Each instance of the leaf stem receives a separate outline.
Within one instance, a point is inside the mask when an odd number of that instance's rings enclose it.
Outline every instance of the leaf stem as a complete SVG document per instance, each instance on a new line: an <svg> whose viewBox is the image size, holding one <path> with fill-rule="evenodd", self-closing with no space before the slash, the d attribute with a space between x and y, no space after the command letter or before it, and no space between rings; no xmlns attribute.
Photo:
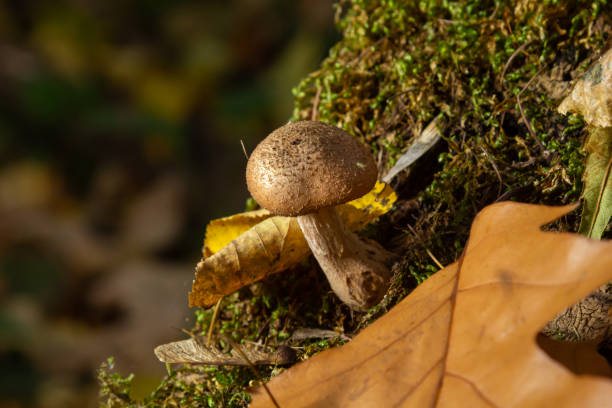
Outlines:
<svg viewBox="0 0 612 408"><path fill-rule="evenodd" d="M248 357L237 343L232 340L229 336L223 335L224 340L226 340L241 356L245 361L250 369L253 373L261 382L261 383L272 402L276 408L280 408L280 406L267 386L264 380L262 379L253 363L252 363Z"/></svg>
<svg viewBox="0 0 612 408"><path fill-rule="evenodd" d="M216 303L212 318L210 323L207 337L206 348L210 347L210 343L211 341L214 324L216 320L220 306L220 305L223 298L222 296Z"/></svg>

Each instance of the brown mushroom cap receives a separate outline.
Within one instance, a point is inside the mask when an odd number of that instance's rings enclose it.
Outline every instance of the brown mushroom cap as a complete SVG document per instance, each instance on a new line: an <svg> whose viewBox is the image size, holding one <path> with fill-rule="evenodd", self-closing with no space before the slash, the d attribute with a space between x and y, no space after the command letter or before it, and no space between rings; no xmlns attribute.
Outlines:
<svg viewBox="0 0 612 408"><path fill-rule="evenodd" d="M314 212L321 208L333 206L355 199L369 192L376 182L377 176L377 169L372 156L368 149L351 135L340 128L316 121L303 121L288 124L274 131L255 148L250 157L247 166L246 177L248 188L254 198L261 206L278 215L295 216Z"/></svg>

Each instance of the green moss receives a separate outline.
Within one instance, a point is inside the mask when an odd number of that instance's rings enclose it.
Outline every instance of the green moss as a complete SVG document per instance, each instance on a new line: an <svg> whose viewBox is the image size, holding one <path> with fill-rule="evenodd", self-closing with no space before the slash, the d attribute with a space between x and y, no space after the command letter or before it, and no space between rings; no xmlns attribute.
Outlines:
<svg viewBox="0 0 612 408"><path fill-rule="evenodd" d="M169 370L168 375L151 395L142 401L133 401L129 394L132 376L124 378L116 373L112 373L113 362L110 358L99 370L98 377L101 384L101 396L105 399L104 405L110 407L194 407L244 407L251 401L250 395L243 389L249 384L252 374L245 367L230 368L206 367L184 367L177 371Z"/></svg>
<svg viewBox="0 0 612 408"><path fill-rule="evenodd" d="M577 200L581 189L583 124L560 116L555 111L556 103L545 94L537 81L524 89L529 80L536 75L541 80L550 78L551 68L565 64L564 79L582 73L607 39L611 15L602 11L609 7L605 1L467 1L342 1L337 4L338 26L343 30L343 40L334 47L320 69L301 82L294 90L295 102L293 120L308 119L312 114L314 96L320 91L319 120L341 126L371 145L374 153L383 152L382 163L389 167L437 113L442 113L445 120L443 136L447 144L436 165L429 169L432 180L417 196L420 204L417 223L422 222L418 239L407 235L406 246L418 245L422 250L417 254L411 251L412 262L406 270L419 281L430 274L432 268L424 249L437 253L445 265L456 259L475 213L505 193L522 201L561 204ZM520 93L520 102L530 126L539 141L535 140L522 118L517 97ZM575 228L575 219L569 219L565 229Z"/></svg>
<svg viewBox="0 0 612 408"><path fill-rule="evenodd" d="M377 228L388 231L380 241L404 256L397 265L393 286L382 304L365 314L352 314L333 296L312 265L305 264L293 271L275 276L225 299L216 329L238 340L258 341L270 345L282 344L298 327L320 327L354 334L408 294L412 288L438 270L433 257L446 266L460 256L476 212L499 198L558 205L579 200L584 154L580 149L584 135L584 124L578 116L562 117L554 111L558 102L548 94L546 84L569 80L586 70L610 35L612 14L606 0L563 1L559 0L447 0L341 0L336 5L336 22L344 38L332 48L320 68L301 81L293 90L295 104L292 120L311 119L315 108L318 119L344 128L368 144L387 169L437 114L443 117L443 143L419 169L418 175L402 175L394 182L402 199L394 212L382 218ZM172 373L144 404L157 407L163 401L185 401L203 406L246 406L248 399L245 388L255 376L245 369L185 367ZM126 396L129 380L100 372L107 400L124 407L131 403ZM300 342L301 360L340 342ZM213 312L200 311L194 332L206 332ZM567 217L554 228L575 231L578 220L576 215ZM269 367L259 369L263 379L279 371ZM195 372L203 381L189 384L183 379ZM406 210L401 203L414 203Z"/></svg>

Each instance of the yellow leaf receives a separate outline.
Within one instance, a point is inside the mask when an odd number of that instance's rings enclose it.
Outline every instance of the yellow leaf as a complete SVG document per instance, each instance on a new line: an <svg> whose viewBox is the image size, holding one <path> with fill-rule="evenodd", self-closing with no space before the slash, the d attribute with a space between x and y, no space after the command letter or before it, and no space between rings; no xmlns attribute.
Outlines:
<svg viewBox="0 0 612 408"><path fill-rule="evenodd" d="M274 216L259 223L239 236L212 256L201 260L196 267L196 279L193 284L192 291L189 295L189 303L191 307L195 306L208 307L213 305L218 299L270 274L282 271L300 262L309 252L309 248L304 238L296 219L289 217Z"/></svg>
<svg viewBox="0 0 612 408"><path fill-rule="evenodd" d="M309 254L310 250L304 238L296 219L292 217L272 216L267 210L258 210L212 221L207 228L204 249L204 256L196 268L196 277L189 298L190 306L210 307L220 298L264 277L287 269L297 264ZM350 231L358 230L389 210L397 198L395 192L385 183L377 183L373 190L361 198L336 208Z"/></svg>
<svg viewBox="0 0 612 408"><path fill-rule="evenodd" d="M208 225L206 229L203 251L204 257L208 257L220 250L241 234L266 219L271 217L272 215L268 210L262 209L261 210L251 211L213 220Z"/></svg>
<svg viewBox="0 0 612 408"><path fill-rule="evenodd" d="M348 228L354 231L362 228L370 222L390 210L397 198L396 194L390 186L381 182L377 182L374 188L367 194L346 204L338 206L337 209ZM214 220L209 223L206 230L203 251L204 257L208 257L220 250L240 235L264 220L273 216L268 210L262 209L238 214Z"/></svg>
<svg viewBox="0 0 612 408"><path fill-rule="evenodd" d="M381 182L377 182L373 189L367 194L362 197L340 206L335 207L349 230L353 231L361 229L374 220L389 211L397 199L397 195L389 185Z"/></svg>

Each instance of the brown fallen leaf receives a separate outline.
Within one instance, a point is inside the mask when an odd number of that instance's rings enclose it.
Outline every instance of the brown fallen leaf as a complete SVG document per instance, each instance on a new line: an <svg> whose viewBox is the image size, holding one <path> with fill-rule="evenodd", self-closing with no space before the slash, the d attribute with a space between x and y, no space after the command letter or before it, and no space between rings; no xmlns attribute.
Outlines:
<svg viewBox="0 0 612 408"><path fill-rule="evenodd" d="M240 346L243 354L248 358L248 363L244 358L239 351L233 348L227 352L220 349L213 345L206 347L206 340L202 337L194 337L189 339L165 344L158 346L154 349L154 353L161 362L170 363L184 363L214 365L234 365L247 366L249 361L255 365L269 364L270 365L294 363L296 357L294 351L290 348L282 345L276 352L270 353L263 350L263 347L256 347L245 344Z"/></svg>
<svg viewBox="0 0 612 408"><path fill-rule="evenodd" d="M576 83L570 94L562 102L558 107L558 111L563 114L570 112L581 112L585 121L591 126L603 128L612 126L612 107L610 104L610 91L612 88L612 51L609 50L602 55Z"/></svg>
<svg viewBox="0 0 612 408"><path fill-rule="evenodd" d="M207 229L204 247L204 257L196 267L196 278L189 296L189 306L211 307L218 299L266 276L283 271L297 264L311 252L295 217L272 216L265 209L212 221ZM360 198L336 207L347 228L352 231L360 229L390 209L397 198L393 189L384 183L377 183L371 192Z"/></svg>
<svg viewBox="0 0 612 408"><path fill-rule="evenodd" d="M426 407L437 406L604 407L612 402L612 383L611 379L588 375L576 375L537 346L536 336L543 325L557 313L612 278L612 242L596 242L576 234L544 232L539 227L561 216L576 207L552 207L504 202L487 207L475 218L467 247L461 259L432 276L387 314L371 325L345 346L323 352L272 379L267 385L281 407ZM612 374L602 356L590 354L593 361L588 371L582 366L581 371ZM269 398L260 388L255 391L252 407L272 406ZM552 355L564 355L557 350Z"/></svg>
<svg viewBox="0 0 612 408"><path fill-rule="evenodd" d="M237 238L212 256L201 260L196 267L196 279L193 283L192 290L189 294L189 306L211 307L220 298L237 290L268 275L280 272L298 263L309 254L309 249L295 218L275 216L261 222Z"/></svg>

